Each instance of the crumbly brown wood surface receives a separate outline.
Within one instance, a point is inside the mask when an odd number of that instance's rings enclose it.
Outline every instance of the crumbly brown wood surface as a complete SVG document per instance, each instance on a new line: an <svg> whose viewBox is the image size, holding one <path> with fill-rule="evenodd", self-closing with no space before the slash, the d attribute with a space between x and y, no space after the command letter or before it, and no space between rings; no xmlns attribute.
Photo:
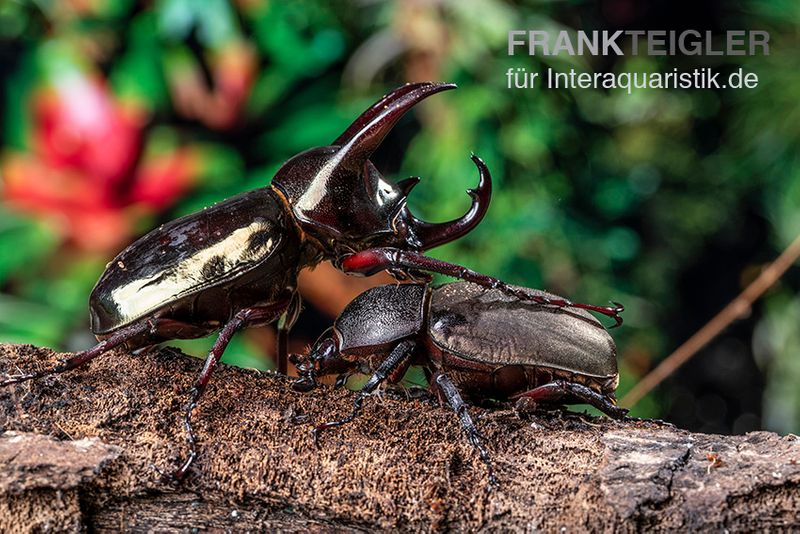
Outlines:
<svg viewBox="0 0 800 534"><path fill-rule="evenodd" d="M575 413L520 416L512 409L472 409L494 459L500 487L488 493L486 471L449 410L423 401L372 397L355 423L325 433L317 450L309 433L312 424L347 414L353 393L324 387L307 394L292 391L288 378L223 366L217 372L196 416L200 455L189 479L177 487L162 480L155 469L173 469L186 452L181 420L186 394L202 362L168 349L137 357L120 351L105 355L87 368L0 390L0 527L0 531L61 530L186 532L194 530L372 531L376 529L419 531L557 531L716 530L800 529L800 439L761 432L734 437L690 433L652 422L620 422ZM61 355L31 346L0 345L0 373L12 373L54 362Z"/></svg>

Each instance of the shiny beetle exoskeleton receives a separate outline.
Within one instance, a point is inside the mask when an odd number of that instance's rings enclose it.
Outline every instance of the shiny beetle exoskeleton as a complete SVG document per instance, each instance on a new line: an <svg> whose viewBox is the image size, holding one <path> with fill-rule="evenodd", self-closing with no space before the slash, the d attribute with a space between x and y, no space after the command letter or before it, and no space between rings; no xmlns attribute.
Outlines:
<svg viewBox="0 0 800 534"><path fill-rule="evenodd" d="M314 429L315 440L322 430L352 421L360 411L365 397L385 381L398 382L411 365L420 365L426 373L431 389L456 412L468 438L489 468L490 480L494 481L490 460L479 433L468 412L462 395L473 400L498 399L525 399L539 405L586 403L615 418L623 417L627 411L615 406L614 393L619 381L615 343L601 323L587 312L526 301L467 282L456 282L437 287L419 284L390 285L373 288L356 297L315 344L308 355L290 356L301 374L294 387L300 391L315 388L317 376L336 374L344 377L353 372L371 373L371 377L356 395L351 415L341 420L321 424ZM560 297L541 291L516 287L519 291L551 299Z"/></svg>
<svg viewBox="0 0 800 534"><path fill-rule="evenodd" d="M100 343L48 370L9 376L0 387L75 368L115 347L142 348L167 340L199 337L220 332L193 387L184 415L190 449L189 457L175 476L182 478L196 455L195 438L191 428L191 415L232 336L242 328L271 323L279 319L277 360L279 372L286 372L286 336L300 309L296 275L303 268L328 260L347 273L368 275L385 269L400 278L426 278L422 273L439 273L467 280L514 295L516 290L497 279L455 265L424 256L421 252L464 236L482 220L491 197L491 176L481 159L472 157L480 175L477 188L468 191L473 204L463 217L449 222L433 224L420 221L409 212L405 199L419 179L413 177L395 184L381 175L369 158L402 115L426 97L456 87L449 83L406 84L383 97L354 121L330 146L314 148L292 157L277 171L270 186L243 193L202 211L165 224L134 242L109 263L90 296L90 326ZM538 297L529 297L556 306L589 309L615 318L619 324L621 307L600 307Z"/></svg>

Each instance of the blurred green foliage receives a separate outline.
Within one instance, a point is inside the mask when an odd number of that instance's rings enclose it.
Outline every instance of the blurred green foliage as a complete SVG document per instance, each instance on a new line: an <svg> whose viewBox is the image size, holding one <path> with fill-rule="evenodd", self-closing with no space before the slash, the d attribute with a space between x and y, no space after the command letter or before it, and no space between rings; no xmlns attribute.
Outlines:
<svg viewBox="0 0 800 534"><path fill-rule="evenodd" d="M495 192L487 219L469 236L433 254L525 286L542 287L584 302L622 301L626 304L625 326L614 333L620 348L623 392L727 302L800 232L800 167L796 151L800 137L798 28L800 12L796 2L741 1L700 9L722 29L767 29L772 35L771 55L746 58L626 57L507 57L506 38L509 29L553 29L684 26L667 5L651 13L634 2L604 2L602 10L587 2L328 2L305 0L296 2L159 0L154 2L96 0L80 3L19 0L0 4L3 82L4 203L0 207L0 340L77 349L92 342L86 330L86 298L105 263L124 245L153 226L244 190L265 185L283 160L309 147L329 144L353 118L385 91L408 80L433 79L458 82L460 90L427 101L412 120L405 120L375 158L392 176L423 176L410 201L412 210L433 221L462 214L469 202L461 192L476 182L470 151L484 158L495 176ZM757 427L763 400L763 426L786 432L800 430L797 272L768 293L744 340L766 382L761 400L746 406L726 398L728 413L696 424L707 430L740 431ZM531 72L545 68L634 72L710 66L724 70L741 67L759 75L759 88L748 91L696 91L507 90L505 70L523 65ZM106 118L130 132L131 144L109 149L106 157L132 160L117 176L52 151L47 136L62 140L60 107L46 107L49 88L69 100L76 76L95 88ZM239 365L264 366L261 347L241 335L225 356ZM660 416L673 408L670 384L638 405L635 415ZM723 288L703 282L686 285L686 277L712 258L719 272L703 275L730 283ZM94 202L74 207L66 199L100 189L106 192ZM715 369L722 381L749 370L744 365ZM102 146L109 141L89 131L89 142ZM79 193L63 193L67 184Z"/></svg>

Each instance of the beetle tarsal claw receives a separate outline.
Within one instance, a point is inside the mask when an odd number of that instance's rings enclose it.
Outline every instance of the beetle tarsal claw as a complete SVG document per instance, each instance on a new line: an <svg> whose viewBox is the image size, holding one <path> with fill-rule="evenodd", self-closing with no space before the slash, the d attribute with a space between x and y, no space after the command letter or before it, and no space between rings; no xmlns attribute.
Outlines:
<svg viewBox="0 0 800 534"><path fill-rule="evenodd" d="M623 324L623 319L620 315L625 309L624 305L620 303L615 301L611 301L611 304L615 307L609 308L612 313L611 317L615 320L615 324L610 328L617 328Z"/></svg>
<svg viewBox="0 0 800 534"><path fill-rule="evenodd" d="M619 303L612 300L611 302L614 306L613 310L614 314L614 320L616 324L610 328L616 328L622 325L622 318L619 314L625 311L625 306Z"/></svg>
<svg viewBox="0 0 800 534"><path fill-rule="evenodd" d="M304 392L310 391L318 386L316 379L316 370L312 361L306 356L295 354L290 354L288 358L291 363L295 366L298 372L298 379L292 383L292 387L295 391Z"/></svg>

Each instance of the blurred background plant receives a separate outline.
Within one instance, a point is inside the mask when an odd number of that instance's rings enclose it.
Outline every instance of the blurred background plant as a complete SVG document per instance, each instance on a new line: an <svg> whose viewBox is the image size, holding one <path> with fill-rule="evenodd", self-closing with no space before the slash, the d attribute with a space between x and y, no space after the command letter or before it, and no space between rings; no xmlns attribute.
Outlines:
<svg viewBox="0 0 800 534"><path fill-rule="evenodd" d="M461 89L427 101L392 133L373 160L389 177L423 176L411 199L413 211L435 221L459 215L469 202L461 192L476 180L470 150L484 158L496 177L495 193L487 220L468 236L433 253L513 282L600 304L612 299L626 303L625 326L614 333L619 345L623 393L731 299L800 232L800 168L796 148L800 139L800 56L797 52L800 6L792 0L720 2L509 2L497 0L323 1L272 2L265 0L5 0L0 3L0 55L2 110L0 204L0 341L34 343L73 351L91 345L86 308L88 293L107 262L129 242L159 224L245 190L266 185L282 161L307 147L329 144L357 114L387 90L409 80L457 81ZM637 406L634 415L663 417L692 430L738 433L765 427L787 433L800 431L800 297L800 274L795 267L750 311ZM505 40L510 29L672 29L723 30L768 29L772 37L769 57L507 57ZM507 90L505 72L510 67L626 72L708 67L726 72L742 66L760 77L756 90L639 90L634 92L590 90ZM348 278L325 265L300 277L307 308L292 337L296 349L311 341L355 294L379 280ZM274 343L270 329L241 334L225 355L230 364L267 368ZM173 343L201 356L208 340Z"/></svg>

